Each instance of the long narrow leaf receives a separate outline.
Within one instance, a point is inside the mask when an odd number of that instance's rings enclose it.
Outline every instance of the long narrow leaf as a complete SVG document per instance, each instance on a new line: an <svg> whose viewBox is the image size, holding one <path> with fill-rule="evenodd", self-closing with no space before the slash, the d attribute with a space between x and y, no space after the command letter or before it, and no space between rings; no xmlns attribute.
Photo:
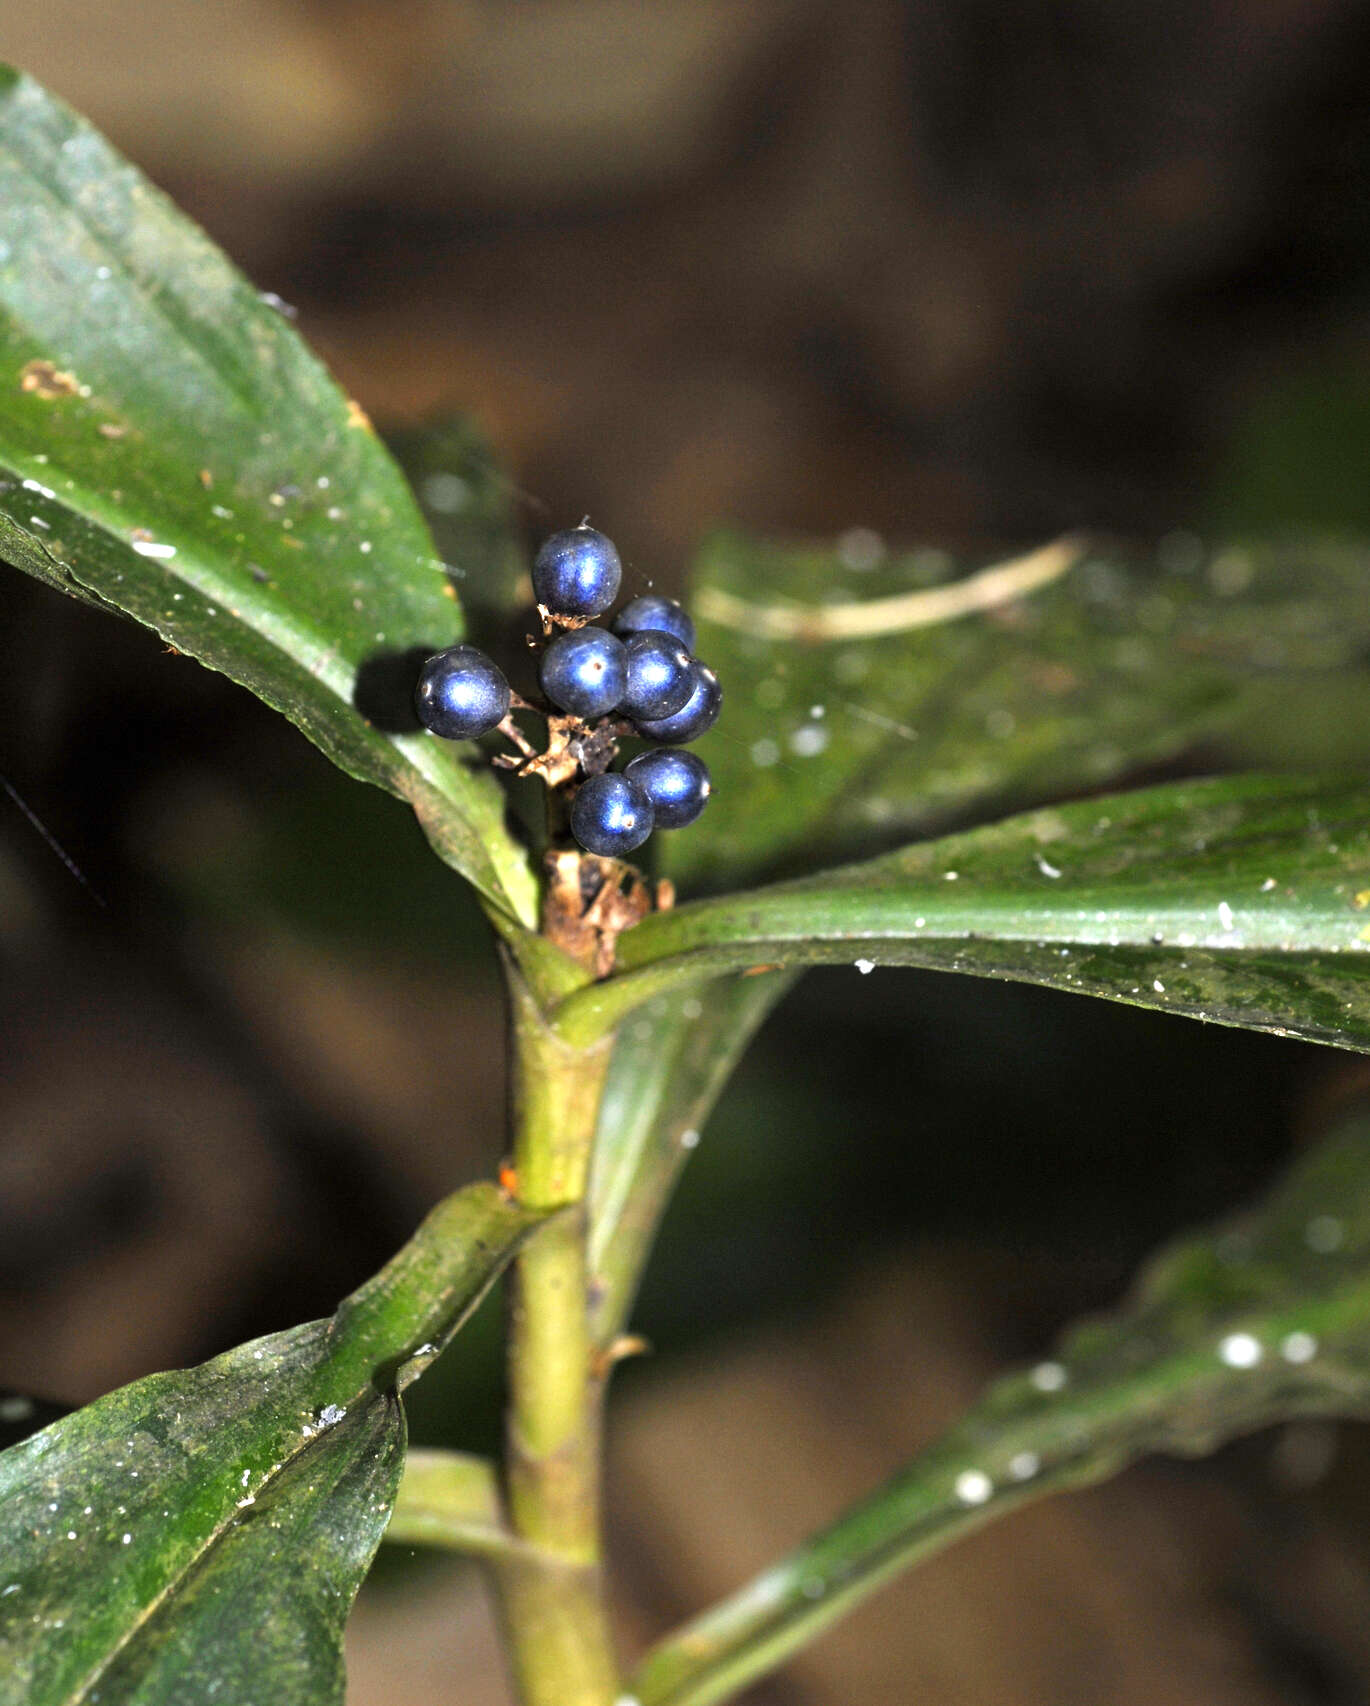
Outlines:
<svg viewBox="0 0 1370 1706"><path fill-rule="evenodd" d="M388 1521L404 1454L404 1418L398 1395L460 1326L539 1217L516 1207L491 1186L477 1184L440 1205L396 1258L331 1317L243 1345L198 1368L150 1376L100 1399L0 1455L0 1702L5 1706L187 1706L187 1702L270 1700L283 1706L331 1706L342 1699L341 1624Z"/></svg>
<svg viewBox="0 0 1370 1706"><path fill-rule="evenodd" d="M726 713L699 746L713 773L716 797L704 818L664 850L671 875L692 891L801 874L1063 797L1122 785L1128 776L1219 742L1230 768L1300 769L1364 763L1370 691L1370 554L1363 545L1326 539L1224 544L1206 551L1195 538L1172 538L1153 554L1100 541L1063 540L974 572L941 551L884 552L879 540L859 535L838 547L760 541L726 532L706 540L694 573L691 606L698 620L700 653L717 669L726 697Z"/></svg>
<svg viewBox="0 0 1370 1706"><path fill-rule="evenodd" d="M1075 1327L1052 1360L998 1382L963 1420L872 1497L726 1600L662 1642L645 1660L629 1691L641 1706L704 1706L728 1698L768 1671L895 1574L974 1529L1049 1493L1102 1480L1147 1453L1203 1454L1229 1438L1290 1417L1370 1415L1370 1125L1362 1120L1342 1131L1297 1167L1259 1213L1178 1243L1150 1265L1131 1300L1117 1314Z"/></svg>
<svg viewBox="0 0 1370 1706"><path fill-rule="evenodd" d="M766 978L723 978L703 992L665 995L636 1014L618 1035L600 1110L589 1193L591 1319L599 1342L607 1345L625 1324L658 1224L680 1172L730 1074L759 1026L792 984L793 978L777 974Z"/></svg>
<svg viewBox="0 0 1370 1706"><path fill-rule="evenodd" d="M342 768L411 801L435 847L503 913L528 923L535 917L533 875L502 823L502 795L489 773L468 767L467 755L419 732L409 702L418 653L451 644L463 627L453 588L403 477L356 404L348 401L278 308L258 294L203 234L88 125L27 77L0 67L0 556L61 590L138 619L176 648L237 680L291 719Z"/></svg>
<svg viewBox="0 0 1370 1706"><path fill-rule="evenodd" d="M800 881L689 904L649 918L620 940L621 975L572 996L562 1005L561 1022L570 1037L592 1036L645 1000L742 968L845 963L863 971L904 964L1020 980L1357 1049L1370 1049L1370 794L1361 781L1240 777L1167 786L1040 811Z"/></svg>

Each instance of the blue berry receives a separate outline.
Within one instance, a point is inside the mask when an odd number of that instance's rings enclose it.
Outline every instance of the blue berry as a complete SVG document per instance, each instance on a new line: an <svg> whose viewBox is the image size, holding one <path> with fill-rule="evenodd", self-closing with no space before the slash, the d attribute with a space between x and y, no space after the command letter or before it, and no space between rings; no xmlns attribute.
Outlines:
<svg viewBox="0 0 1370 1706"><path fill-rule="evenodd" d="M626 642L627 683L619 705L631 720L667 717L680 710L689 698L693 686L690 654L677 638L665 632L650 630L630 635Z"/></svg>
<svg viewBox="0 0 1370 1706"><path fill-rule="evenodd" d="M606 715L619 705L627 686L627 663L625 645L610 632L592 625L562 633L545 648L538 671L543 690L552 702L571 715L590 720Z"/></svg>
<svg viewBox="0 0 1370 1706"><path fill-rule="evenodd" d="M415 694L415 706L420 722L433 733L451 740L472 739L495 728L507 715L510 704L510 687L500 669L475 646L461 644L431 656L422 667Z"/></svg>
<svg viewBox="0 0 1370 1706"><path fill-rule="evenodd" d="M638 732L646 739L673 745L691 742L707 731L717 719L723 696L716 675L697 660L691 660L692 690L683 707L671 715L657 719L634 719Z"/></svg>
<svg viewBox="0 0 1370 1706"><path fill-rule="evenodd" d="M687 651L693 651L696 636L694 623L682 606L676 601L658 594L645 594L631 600L619 613L614 622L614 632L625 638L634 633L649 630L666 632L678 639Z"/></svg>
<svg viewBox="0 0 1370 1706"><path fill-rule="evenodd" d="M618 593L621 577L621 565L617 551L609 539L596 530L584 525L553 534L541 545L531 570L536 601L554 615L594 617L608 608Z"/></svg>
<svg viewBox="0 0 1370 1706"><path fill-rule="evenodd" d="M576 841L589 853L620 858L638 847L650 836L654 826L653 806L645 791L625 774L605 773L589 777L578 790L571 805L570 826Z"/></svg>
<svg viewBox="0 0 1370 1706"><path fill-rule="evenodd" d="M711 792L711 779L706 765L693 753L670 748L658 748L640 754L625 766L623 774L642 788L651 802L656 829L676 829L693 823L702 813Z"/></svg>

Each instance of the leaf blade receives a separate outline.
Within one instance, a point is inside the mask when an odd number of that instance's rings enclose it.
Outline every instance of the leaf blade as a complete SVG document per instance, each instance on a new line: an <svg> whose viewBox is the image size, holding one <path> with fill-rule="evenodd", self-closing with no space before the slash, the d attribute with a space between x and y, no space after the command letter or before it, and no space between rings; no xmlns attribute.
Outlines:
<svg viewBox="0 0 1370 1706"><path fill-rule="evenodd" d="M295 1528L320 1542L330 1581L357 1584L387 1522L403 1455L403 1416L396 1393L439 1353L540 1218L511 1204L491 1185L472 1186L439 1206L394 1260L326 1319L242 1346L196 1369L154 1375L104 1397L0 1455L0 1702L46 1706L92 1699L148 1702L186 1698L172 1686L204 1657L174 1624L180 1594L191 1595L192 1622L212 1644L224 1622L225 1583L251 1594L265 1556L278 1556L271 1525L286 1512ZM293 1611L273 1649L300 1643L316 1662L295 1667L302 1692L271 1697L313 1702L340 1699L336 1651L300 1632L320 1603L308 1558L294 1557L294 1570L273 1577L282 1606ZM346 1488L346 1509L320 1507L313 1495L321 1476ZM251 1663L251 1653L226 1649L216 1656L226 1669ZM250 1617L235 1626L254 1642L260 1625Z"/></svg>
<svg viewBox="0 0 1370 1706"><path fill-rule="evenodd" d="M1217 747L1245 767L1353 766L1363 761L1364 650L1370 635L1370 558L1362 547L1325 538L1229 545L1210 550L1184 535L1151 556L1102 541L1063 541L966 576L944 551L888 554L872 539L868 556L817 545L776 543L723 532L704 542L691 583L701 654L717 669L727 698L724 716L698 747L714 774L710 813L667 848L669 873L693 893L807 871L1015 812L1040 802L1121 785L1128 776Z"/></svg>
<svg viewBox="0 0 1370 1706"><path fill-rule="evenodd" d="M682 1169L713 1106L756 1031L793 983L791 976L775 975L766 978L721 978L701 995L664 996L617 1036L598 1118L588 1197L589 1230L588 1251L592 1328L600 1345L606 1348L625 1325L656 1229Z"/></svg>
<svg viewBox="0 0 1370 1706"><path fill-rule="evenodd" d="M629 1688L643 1706L712 1706L769 1671L892 1576L973 1530L1049 1493L1096 1483L1151 1452L1202 1455L1229 1438L1294 1416L1370 1414L1370 1381L1364 1352L1370 1327L1370 1124L1362 1115L1298 1164L1258 1212L1176 1242L1149 1263L1131 1297L1113 1314L1071 1328L1054 1359L996 1382L967 1415L861 1505L650 1651ZM1322 1234L1329 1225L1339 1232L1335 1246Z"/></svg>
<svg viewBox="0 0 1370 1706"><path fill-rule="evenodd" d="M744 967L823 964L914 965L1031 982L1359 1049L1370 1048L1370 941L1362 911L1370 900L1370 813L1361 781L1245 776L1163 786L1032 813L807 879L685 905L649 918L620 940L621 975L567 998L559 1020L571 1038L590 1036L653 996Z"/></svg>
<svg viewBox="0 0 1370 1706"><path fill-rule="evenodd" d="M535 916L533 875L502 824L502 797L493 779L419 733L402 691L373 692L378 680L393 688L408 655L452 643L462 624L451 586L407 485L355 404L348 403L309 348L207 239L93 130L26 76L0 71L0 309L0 545L11 562L62 590L118 608L278 708L345 770L411 800L443 857L469 877L491 903L526 925Z"/></svg>

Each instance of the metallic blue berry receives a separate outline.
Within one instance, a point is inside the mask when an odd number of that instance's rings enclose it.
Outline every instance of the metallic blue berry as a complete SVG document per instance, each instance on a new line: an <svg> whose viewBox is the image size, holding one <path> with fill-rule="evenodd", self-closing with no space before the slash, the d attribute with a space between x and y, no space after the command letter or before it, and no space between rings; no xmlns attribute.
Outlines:
<svg viewBox="0 0 1370 1706"><path fill-rule="evenodd" d="M625 645L608 631L591 625L562 633L547 646L539 666L540 685L549 699L566 713L591 721L617 708L627 687L627 662Z"/></svg>
<svg viewBox="0 0 1370 1706"><path fill-rule="evenodd" d="M652 803L656 829L676 829L693 823L703 811L711 792L711 781L707 766L693 753L672 748L657 748L639 755L625 766L623 774L642 788Z"/></svg>
<svg viewBox="0 0 1370 1706"><path fill-rule="evenodd" d="M650 799L642 788L624 774L604 773L589 777L577 792L571 805L570 824L573 836L586 851L604 856L621 857L633 851L647 839L654 827L654 813Z"/></svg>
<svg viewBox="0 0 1370 1706"><path fill-rule="evenodd" d="M717 719L723 696L716 675L697 660L691 660L692 690L683 707L672 715L659 719L634 719L637 730L645 739L675 745L691 742L707 731Z"/></svg>
<svg viewBox="0 0 1370 1706"><path fill-rule="evenodd" d="M495 664L475 646L461 644L436 654L424 662L415 693L415 706L420 722L433 733L451 740L472 739L495 728L508 713L511 698L508 682Z"/></svg>
<svg viewBox="0 0 1370 1706"><path fill-rule="evenodd" d="M585 525L555 533L542 543L531 570L536 601L554 615L595 616L607 609L617 595L621 579L621 565L617 551L607 536Z"/></svg>
<svg viewBox="0 0 1370 1706"><path fill-rule="evenodd" d="M622 608L614 622L614 632L625 638L634 633L650 630L662 631L672 635L680 641L687 651L693 651L696 636L694 623L682 606L675 600L656 594L644 594L633 599Z"/></svg>
<svg viewBox="0 0 1370 1706"><path fill-rule="evenodd" d="M655 629L630 635L626 642L627 684L619 704L625 715L635 722L645 718L669 717L684 706L692 690L691 659L687 650L675 636Z"/></svg>

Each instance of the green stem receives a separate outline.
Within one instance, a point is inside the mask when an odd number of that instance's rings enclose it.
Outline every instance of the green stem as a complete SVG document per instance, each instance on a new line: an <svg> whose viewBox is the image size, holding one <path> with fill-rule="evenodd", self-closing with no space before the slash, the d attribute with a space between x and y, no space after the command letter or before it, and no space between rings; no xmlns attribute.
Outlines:
<svg viewBox="0 0 1370 1706"><path fill-rule="evenodd" d="M612 1706L621 1698L618 1671L605 1617L599 1568L535 1558L524 1564L506 1560L495 1572L506 1647L513 1660L519 1699L529 1706Z"/></svg>
<svg viewBox="0 0 1370 1706"><path fill-rule="evenodd" d="M506 1467L508 1506L513 1531L531 1552L500 1567L497 1576L520 1692L526 1706L611 1706L618 1693L618 1676L602 1593L599 1494L602 1376L596 1369L588 1315L585 1197L594 1132L613 1040L610 1034L586 1050L569 1046L556 1035L528 984L510 964L514 1054L514 1164L519 1200L525 1207L563 1208L526 1247L514 1271L510 1337L510 1389Z"/></svg>

